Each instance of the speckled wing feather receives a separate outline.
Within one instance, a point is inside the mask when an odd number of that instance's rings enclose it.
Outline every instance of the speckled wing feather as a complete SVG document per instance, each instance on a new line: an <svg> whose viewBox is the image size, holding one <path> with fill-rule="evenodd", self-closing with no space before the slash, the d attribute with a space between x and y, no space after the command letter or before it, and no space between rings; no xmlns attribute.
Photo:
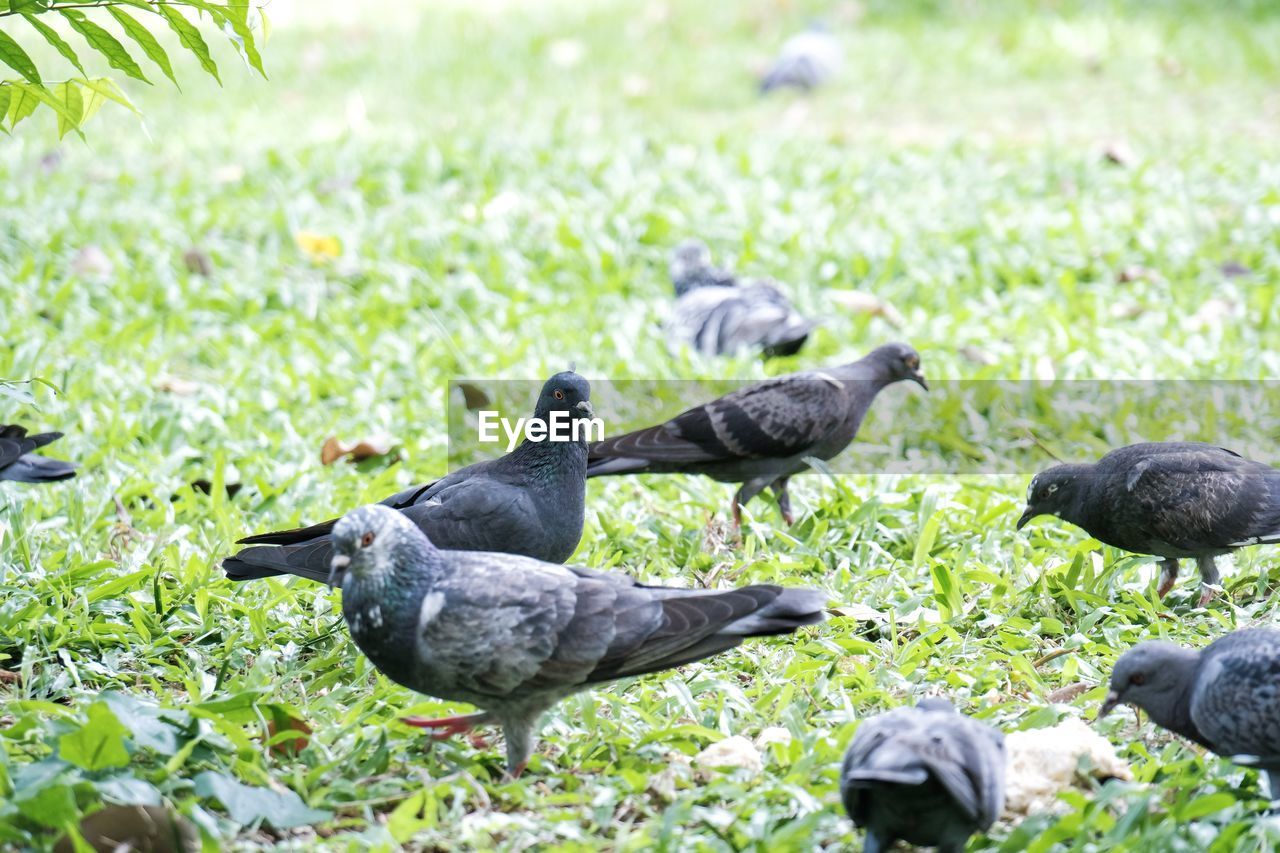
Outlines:
<svg viewBox="0 0 1280 853"><path fill-rule="evenodd" d="M1130 540L1136 535L1152 542L1164 542L1189 551L1237 546L1263 534L1280 534L1280 530L1266 528L1269 523L1280 522L1268 490L1268 479L1272 469L1245 459L1226 449L1205 445L1184 443L1135 445L1111 453L1098 462L1107 506L1114 525L1122 528Z"/></svg>
<svg viewBox="0 0 1280 853"><path fill-rule="evenodd" d="M620 457L678 465L756 458L783 458L802 453L840 427L847 415L846 390L847 381L837 380L818 371L781 377L744 388L701 406L695 407L662 424L591 444L589 462Z"/></svg>
<svg viewBox="0 0 1280 853"><path fill-rule="evenodd" d="M1214 751L1226 756L1245 755L1261 757L1263 766L1280 767L1280 632L1264 629L1254 629L1234 632L1214 642L1203 652L1191 698L1190 709L1193 722Z"/></svg>

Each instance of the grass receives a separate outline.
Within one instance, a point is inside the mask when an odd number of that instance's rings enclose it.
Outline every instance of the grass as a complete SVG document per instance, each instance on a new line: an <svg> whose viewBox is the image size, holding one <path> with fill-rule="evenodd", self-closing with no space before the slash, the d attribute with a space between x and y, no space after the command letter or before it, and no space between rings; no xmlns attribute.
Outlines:
<svg viewBox="0 0 1280 853"><path fill-rule="evenodd" d="M891 338L915 343L931 379L1264 379L1278 373L1280 19L1267 4L837 4L749 2L732 7L610 2L396 4L356 19L343 3L282 6L266 54L269 82L225 66L225 91L187 72L183 91L134 92L147 124L107 111L88 127L88 141L55 145L49 117L0 146L0 377L44 376L62 391L34 390L37 407L0 402L0 418L68 433L50 452L84 464L77 480L45 488L0 485L0 667L18 674L0 685L0 846L43 849L102 802L168 801L196 821L208 847L639 850L844 849L856 836L837 804L836 766L859 718L937 690L1008 731L1094 714L1101 689L1057 705L1046 698L1058 686L1102 681L1119 652L1147 636L1200 645L1238 625L1275 622L1276 552L1242 551L1225 572L1232 599L1198 611L1188 581L1163 606L1153 600L1153 564L1108 550L1063 524L1013 531L1029 470L1005 476L806 476L792 487L803 518L789 531L761 500L739 549L708 535L708 516L725 516L730 489L698 478L592 481L580 563L679 583L769 581L809 584L882 614L882 623L839 616L791 641L758 642L708 662L570 699L550 714L529 775L504 783L498 750L426 741L395 718L441 707L378 678L344 635L334 594L305 582L229 585L217 565L239 535L324 517L442 473L448 458L446 381L463 376L537 380L573 362L592 379L750 378L849 359ZM1279 832L1259 817L1257 777L1121 716L1101 727L1133 765L1136 781L1064 798L1062 814L997 825L973 850L1268 850ZM671 356L658 333L668 248L690 233L706 238L721 261L786 282L803 308L826 322L800 356L780 362ZM837 82L811 99L754 97L750 73L813 14L824 14L845 40L849 62ZM681 760L723 736L783 726L793 740L766 748L762 775L694 779ZM399 439L398 461L320 466L321 441L380 433ZM900 309L903 327L834 305L831 291L863 288ZM1148 430L1198 428L1191 409L1142 422ZM300 249L299 232L338 238L336 258ZM894 388L879 405L912 413L912 392ZM312 729L305 749L287 748L291 718ZM1126 166L1100 156L1119 140L1134 152ZM1050 422L1040 437L1051 444L1079 438ZM208 276L183 263L191 248L208 257ZM111 270L84 261L84 247L100 247Z"/></svg>

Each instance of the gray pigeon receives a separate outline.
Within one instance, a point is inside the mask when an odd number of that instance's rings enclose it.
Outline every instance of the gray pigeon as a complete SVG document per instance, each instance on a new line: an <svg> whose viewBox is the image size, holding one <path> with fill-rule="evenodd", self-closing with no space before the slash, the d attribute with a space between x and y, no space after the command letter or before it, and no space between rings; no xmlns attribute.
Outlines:
<svg viewBox="0 0 1280 853"><path fill-rule="evenodd" d="M1220 447L1198 443L1167 442L1136 444L1109 452L1096 463L1057 465L1037 475L1030 484L1027 508L1016 525L1020 529L1035 516L1050 514L1077 525L1104 543L1130 552L1160 556L1162 572L1158 593L1163 598L1175 585L1179 558L1195 558L1201 574L1201 606L1207 603L1220 579L1214 558L1245 546L1280 542L1280 471Z"/></svg>
<svg viewBox="0 0 1280 853"><path fill-rule="evenodd" d="M719 481L742 483L735 496L732 511L735 525L740 525L740 508L767 487L773 490L785 522L793 523L787 484L791 476L809 467L808 458L829 460L849 446L876 395L888 385L908 378L927 390L917 351L905 343L884 344L858 361L836 367L786 375L749 385L708 403L688 410L664 423L590 444L586 477L620 474L657 473L705 474Z"/></svg>
<svg viewBox="0 0 1280 853"><path fill-rule="evenodd" d="M799 314L774 282L762 279L741 283L729 272L712 265L709 249L700 240L686 240L673 251L670 272L677 298L666 326L667 335L675 346L686 345L709 357L746 350L760 350L767 356L788 356L799 351L816 324Z"/></svg>
<svg viewBox="0 0 1280 853"><path fill-rule="evenodd" d="M75 476L76 464L37 455L33 451L63 437L61 431L31 435L22 427L15 425L0 425L0 480L6 480L30 483L37 483L69 479Z"/></svg>
<svg viewBox="0 0 1280 853"><path fill-rule="evenodd" d="M413 486L381 502L401 512L435 541L447 549L497 551L520 554L551 562L562 562L570 557L580 541L584 522L586 441L533 441L526 439L508 455L466 466L431 484ZM252 545L222 562L229 579L240 581L288 573L314 580L325 580L329 574L332 551L330 537L337 518L309 527L252 536L239 541ZM543 387L533 416L544 421L561 411L574 420L594 417L588 380L569 370L552 376Z"/></svg>
<svg viewBox="0 0 1280 853"><path fill-rule="evenodd" d="M913 708L900 708L868 719L859 726L845 756L839 781L845 809L857 826L867 830L864 853L888 850L899 838L913 845L937 846L942 851L962 851L972 833L987 830L1002 813L1005 795L1006 754L1003 734L988 725L960 715L946 699L923 699Z"/></svg>
<svg viewBox="0 0 1280 853"><path fill-rule="evenodd" d="M1154 723L1238 763L1257 767L1267 774L1270 800L1280 799L1280 631L1269 629L1250 629L1231 632L1199 651L1160 641L1143 642L1121 655L1110 678L1110 690L1098 714L1100 720L1123 702L1145 710Z"/></svg>
<svg viewBox="0 0 1280 853"><path fill-rule="evenodd" d="M759 83L762 95L781 88L791 88L809 91L827 82L839 71L843 61L843 52L839 41L828 31L819 24L814 24L809 29L792 37L785 42L773 65Z"/></svg>
<svg viewBox="0 0 1280 853"><path fill-rule="evenodd" d="M720 591L643 586L626 576L552 564L507 554L438 550L407 517L379 504L356 509L340 520L334 531L333 583L342 585L344 618L357 645L384 675L407 688L444 700L466 702L482 709L479 713L436 720L405 720L448 736L491 721L502 726L506 742L508 772L518 776L527 762L540 716L562 698L597 684L680 666L735 647L747 637L790 633L802 626L822 622L826 596L813 590L760 585Z"/></svg>

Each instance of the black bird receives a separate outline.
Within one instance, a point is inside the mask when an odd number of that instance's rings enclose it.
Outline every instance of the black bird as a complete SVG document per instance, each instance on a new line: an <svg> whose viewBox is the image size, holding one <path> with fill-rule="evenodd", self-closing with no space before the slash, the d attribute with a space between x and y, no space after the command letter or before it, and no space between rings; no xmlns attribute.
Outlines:
<svg viewBox="0 0 1280 853"><path fill-rule="evenodd" d="M943 698L922 699L914 708L900 708L864 721L858 728L843 762L840 784L844 805L854 824L867 830L864 853L880 853L900 839L914 845L936 846L943 851L962 851L968 838L975 832L987 830L999 816L1004 805L1006 760L1003 734L990 726L961 715Z"/></svg>
<svg viewBox="0 0 1280 853"><path fill-rule="evenodd" d="M350 512L334 528L333 580L342 586L343 613L354 641L384 675L409 689L442 699L476 705L480 713L434 720L408 718L405 722L448 736L488 722L500 724L505 735L508 773L518 776L529 758L538 722L546 711L563 698L602 683L677 667L731 649L748 637L784 634L823 620L827 596L815 590L759 585L727 590L700 590L640 585L627 576L541 562L509 554L438 550L408 518L378 504Z"/></svg>
<svg viewBox="0 0 1280 853"><path fill-rule="evenodd" d="M21 426L11 425L0 425L0 480L37 483L69 479L75 477L75 464L36 454L32 452L62 437L64 433L54 432L31 435Z"/></svg>
<svg viewBox="0 0 1280 853"><path fill-rule="evenodd" d="M1270 800L1280 799L1280 631L1269 629L1250 629L1231 632L1198 651L1161 641L1146 641L1125 652L1116 663L1110 681L1110 691L1099 712L1099 720L1123 702L1145 710L1154 723L1235 762L1258 768L1267 774Z"/></svg>
<svg viewBox="0 0 1280 853"><path fill-rule="evenodd" d="M664 423L590 444L587 477L620 474L657 473L705 474L721 482L740 483L732 510L735 525L740 525L740 508L767 487L773 490L785 522L793 522L787 483L791 476L809 467L808 458L830 460L849 446L876 395L889 385L907 378L927 389L918 353L906 343L892 343L877 348L862 359L841 366L786 375L749 385L708 403L692 408Z"/></svg>
<svg viewBox="0 0 1280 853"><path fill-rule="evenodd" d="M580 541L584 522L586 445L584 429L582 441L534 441L527 439L505 456L464 467L430 484L413 486L381 502L400 511L442 547L452 550L483 550L519 554L550 562L562 562L570 557ZM253 545L222 562L229 579L240 581L288 573L323 582L329 575L332 552L330 537L337 518L308 527L247 537L239 543ZM571 371L556 374L544 384L533 417L546 421L559 411L574 421L593 417L588 380Z"/></svg>
<svg viewBox="0 0 1280 853"><path fill-rule="evenodd" d="M1135 444L1111 451L1094 464L1060 464L1036 475L1029 488L1028 506L1016 525L1020 529L1035 516L1050 514L1072 523L1106 544L1135 553L1159 556L1162 570L1158 593L1163 598L1175 585L1179 558L1195 558L1199 567L1203 589L1200 605L1207 604L1220 580L1214 558L1245 546L1280 542L1280 471L1217 446L1199 443L1169 442Z"/></svg>
<svg viewBox="0 0 1280 853"><path fill-rule="evenodd" d="M670 272L677 298L666 326L666 332L674 346L687 345L705 355L712 356L747 350L760 350L767 356L788 356L799 351L816 325L796 311L775 282L765 279L739 282L732 273L712 265L710 251L702 241L688 239L673 250Z"/></svg>

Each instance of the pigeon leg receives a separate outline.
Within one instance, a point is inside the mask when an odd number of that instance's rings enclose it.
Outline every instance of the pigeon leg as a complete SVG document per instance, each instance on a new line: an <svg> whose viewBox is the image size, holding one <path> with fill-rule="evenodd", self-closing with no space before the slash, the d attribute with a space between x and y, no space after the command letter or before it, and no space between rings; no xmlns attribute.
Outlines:
<svg viewBox="0 0 1280 853"><path fill-rule="evenodd" d="M418 717L401 717L401 723L415 727L437 730L430 735L433 739L440 740L446 739L455 735L467 733L477 725L483 724L491 719L489 714L483 712L474 714L433 719Z"/></svg>
<svg viewBox="0 0 1280 853"><path fill-rule="evenodd" d="M1162 599L1171 591L1175 584L1178 572L1178 559L1167 558L1160 561L1161 570L1160 581L1157 591L1158 596Z"/></svg>
<svg viewBox="0 0 1280 853"><path fill-rule="evenodd" d="M1211 556L1197 558L1197 563L1201 577L1202 593L1199 602L1200 607L1206 606L1213 597L1217 591L1221 589L1220 582L1220 576L1216 566L1216 559Z"/></svg>
<svg viewBox="0 0 1280 853"><path fill-rule="evenodd" d="M794 516L792 511L789 493L787 489L789 477L783 477L774 481L771 487L776 497L779 509L785 523L789 526L794 524Z"/></svg>
<svg viewBox="0 0 1280 853"><path fill-rule="evenodd" d="M504 718L501 722L506 743L507 761L507 773L513 779L518 778L526 767L532 750L532 738L537 716L533 717Z"/></svg>
<svg viewBox="0 0 1280 853"><path fill-rule="evenodd" d="M741 510L749 501L760 493L771 484L772 480L761 480L757 479L744 482L734 496L733 513L735 531L741 528Z"/></svg>

